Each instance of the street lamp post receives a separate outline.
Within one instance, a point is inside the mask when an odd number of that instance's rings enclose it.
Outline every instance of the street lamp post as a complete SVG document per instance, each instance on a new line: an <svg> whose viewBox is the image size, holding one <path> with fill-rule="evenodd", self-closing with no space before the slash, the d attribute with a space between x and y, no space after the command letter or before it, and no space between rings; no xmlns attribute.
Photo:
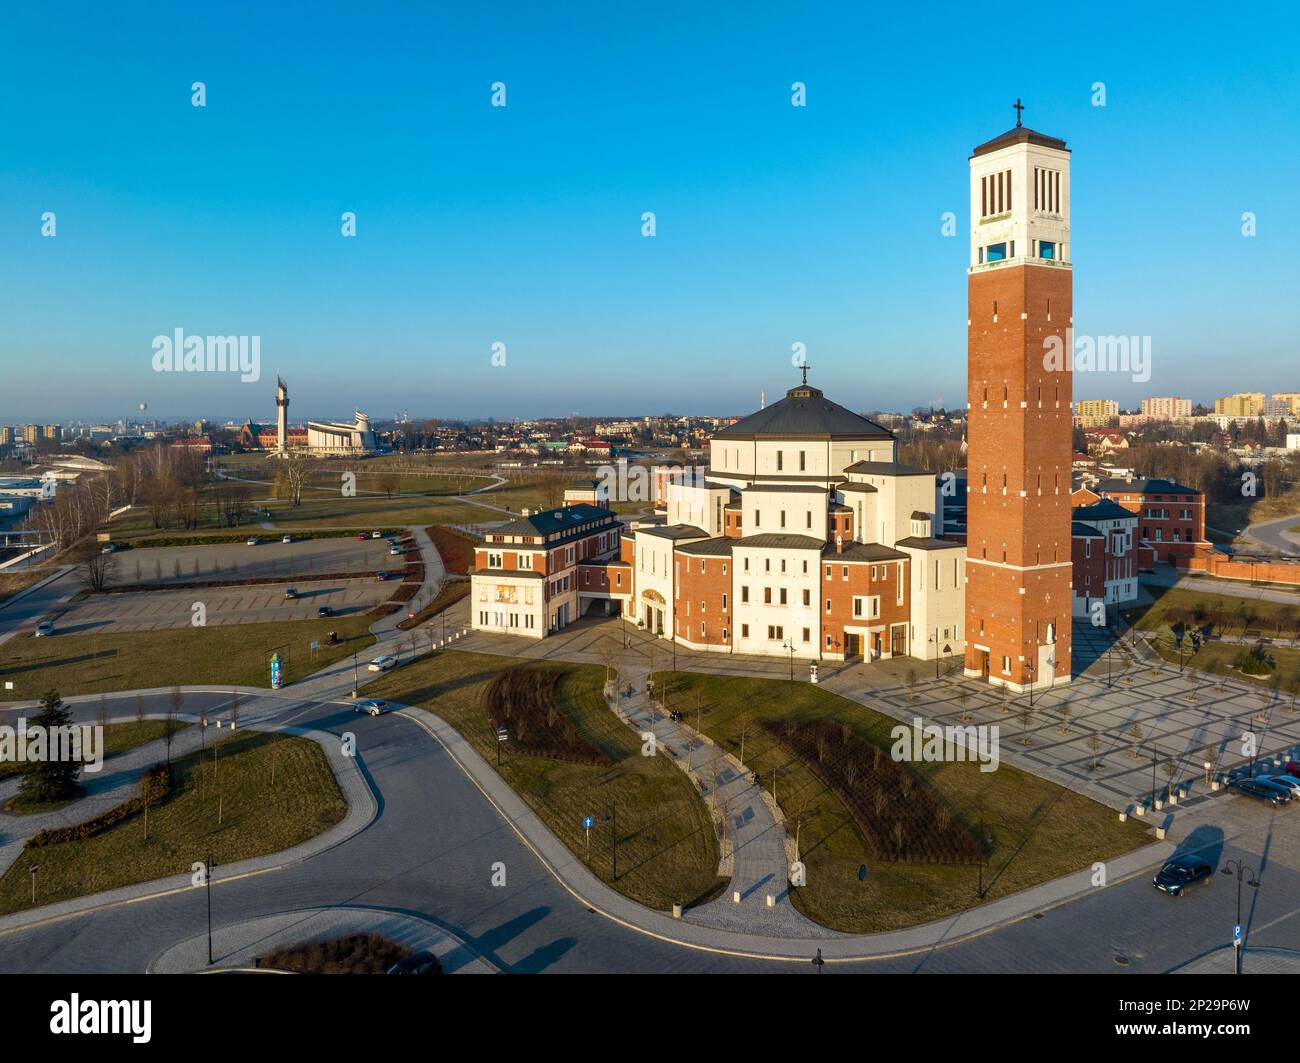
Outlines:
<svg viewBox="0 0 1300 1063"><path fill-rule="evenodd" d="M205 873L205 888L207 904L207 932L208 966L212 966L213 962L211 893L210 889L212 873L214 866L211 849L209 849L209 858Z"/></svg>
<svg viewBox="0 0 1300 1063"><path fill-rule="evenodd" d="M1235 875L1237 879L1237 905L1236 926L1241 926L1241 890L1243 882L1252 888L1258 889L1259 885L1257 872L1240 860L1227 860L1221 873L1229 875ZM1244 934L1242 940L1238 945L1234 938L1235 958L1235 974L1242 974L1242 954L1244 950Z"/></svg>
<svg viewBox="0 0 1300 1063"><path fill-rule="evenodd" d="M616 805L611 803L607 807L608 812L605 818L611 822L612 838L612 877L615 882L617 878L617 834Z"/></svg>
<svg viewBox="0 0 1300 1063"><path fill-rule="evenodd" d="M787 637L782 648L787 650L790 655L790 679L793 683L794 677L793 660L795 651L795 647L791 637Z"/></svg>

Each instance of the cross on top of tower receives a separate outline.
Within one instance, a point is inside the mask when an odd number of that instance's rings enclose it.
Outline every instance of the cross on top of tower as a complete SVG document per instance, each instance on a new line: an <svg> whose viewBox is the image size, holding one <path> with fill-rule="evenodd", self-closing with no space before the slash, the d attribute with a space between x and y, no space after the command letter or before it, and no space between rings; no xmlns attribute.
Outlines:
<svg viewBox="0 0 1300 1063"><path fill-rule="evenodd" d="M802 384L806 386L808 382L807 379L810 364L805 361L800 366L802 373Z"/></svg>
<svg viewBox="0 0 1300 1063"><path fill-rule="evenodd" d="M1022 126L1021 113L1025 108L1018 97L1016 102L1013 106L1017 113L1016 127L1018 128Z"/></svg>

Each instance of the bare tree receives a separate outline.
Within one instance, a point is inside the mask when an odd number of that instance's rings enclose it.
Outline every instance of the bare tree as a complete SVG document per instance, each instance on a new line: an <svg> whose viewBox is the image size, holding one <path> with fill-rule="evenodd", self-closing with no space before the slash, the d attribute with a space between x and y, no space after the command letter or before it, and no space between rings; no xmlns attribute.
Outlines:
<svg viewBox="0 0 1300 1063"><path fill-rule="evenodd" d="M281 462L277 484L292 506L296 507L301 505L303 493L310 477L319 467L319 462L313 457L292 452Z"/></svg>

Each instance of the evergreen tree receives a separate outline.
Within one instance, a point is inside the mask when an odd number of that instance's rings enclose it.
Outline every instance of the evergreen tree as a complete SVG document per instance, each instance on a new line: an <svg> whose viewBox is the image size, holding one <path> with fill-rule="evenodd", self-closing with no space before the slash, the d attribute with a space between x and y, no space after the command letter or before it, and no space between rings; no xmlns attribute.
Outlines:
<svg viewBox="0 0 1300 1063"><path fill-rule="evenodd" d="M40 712L28 721L29 728L37 726L44 727L47 741L45 759L27 762L22 770L18 799L22 804L34 804L68 800L76 796L80 789L79 777L82 766L80 762L54 759L57 753L59 728L73 726L71 714L56 691L50 690L42 698Z"/></svg>

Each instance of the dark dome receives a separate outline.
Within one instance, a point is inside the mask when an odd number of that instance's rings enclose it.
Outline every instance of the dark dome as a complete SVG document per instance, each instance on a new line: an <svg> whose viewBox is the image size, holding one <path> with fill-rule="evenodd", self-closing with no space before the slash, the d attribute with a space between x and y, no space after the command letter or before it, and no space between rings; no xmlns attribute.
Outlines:
<svg viewBox="0 0 1300 1063"><path fill-rule="evenodd" d="M823 392L809 384L802 384L788 391L785 398L713 434L714 441L789 440L886 440L894 438L892 433L878 424L824 397Z"/></svg>

